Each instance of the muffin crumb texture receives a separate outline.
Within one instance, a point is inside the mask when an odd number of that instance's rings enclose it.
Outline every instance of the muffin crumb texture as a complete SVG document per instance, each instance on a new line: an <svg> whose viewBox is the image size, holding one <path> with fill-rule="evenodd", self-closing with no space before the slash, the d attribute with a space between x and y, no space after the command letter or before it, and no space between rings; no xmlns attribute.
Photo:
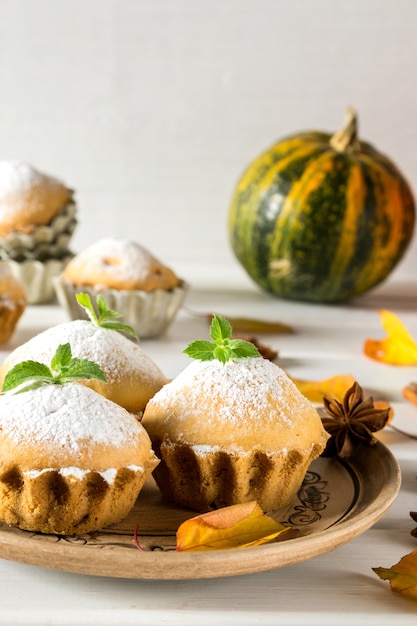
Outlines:
<svg viewBox="0 0 417 626"><path fill-rule="evenodd" d="M256 357L232 360L224 364L217 361L194 361L173 381L162 388L147 405L142 422L150 435L156 453L162 460L154 474L161 491L177 503L199 511L256 499L264 510L274 510L289 503L294 497L312 460L318 456L324 448L327 438L316 410L278 366L264 359Z"/></svg>
<svg viewBox="0 0 417 626"><path fill-rule="evenodd" d="M107 288L125 290L140 290L151 292L157 289L169 290L178 286L180 281L172 270L163 264L144 247L133 241L109 237L100 240L75 256L66 267L63 273L63 278L75 285L80 286L84 285L93 286L99 291Z"/></svg>
<svg viewBox="0 0 417 626"><path fill-rule="evenodd" d="M38 389L15 395L9 394L0 397L0 520L23 529L47 533L68 534L92 531L114 523L125 517L133 505L146 479L158 462L153 452L148 435L138 421L127 411L88 388L77 383L68 383L64 385L47 385Z"/></svg>

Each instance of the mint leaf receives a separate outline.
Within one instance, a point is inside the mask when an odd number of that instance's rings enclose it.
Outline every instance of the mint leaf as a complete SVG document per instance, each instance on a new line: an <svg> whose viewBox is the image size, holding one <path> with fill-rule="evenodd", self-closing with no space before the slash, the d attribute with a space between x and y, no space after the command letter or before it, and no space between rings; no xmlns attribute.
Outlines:
<svg viewBox="0 0 417 626"><path fill-rule="evenodd" d="M183 352L192 358L204 361L207 361L216 359L221 362L224 363L233 358L259 357L261 355L255 345L242 339L232 339L232 326L228 320L220 316L214 316L210 328L210 335L213 341L199 340L195 340L188 345Z"/></svg>
<svg viewBox="0 0 417 626"><path fill-rule="evenodd" d="M36 381L42 383L40 384L51 382L53 377L51 372L47 366L43 364L30 360L16 364L11 370L9 370L4 379L1 392L7 392L18 387L25 381Z"/></svg>
<svg viewBox="0 0 417 626"><path fill-rule="evenodd" d="M191 342L187 348L183 352L189 356L193 358L205 361L208 360L213 360L215 357L214 352L215 344L209 341L201 340L196 340Z"/></svg>
<svg viewBox="0 0 417 626"><path fill-rule="evenodd" d="M129 325L120 322L108 320L109 321L104 321L100 322L99 326L103 328L119 331L131 335L138 340L138 336L135 330Z"/></svg>
<svg viewBox="0 0 417 626"><path fill-rule="evenodd" d="M116 320L123 316L116 311L110 309L102 296L98 294L96 301L98 316L91 301L91 299L89 295L85 293L78 293L76 296L77 301L85 310L91 322L100 327L122 332L130 335L137 339L139 338L133 327Z"/></svg>
<svg viewBox="0 0 417 626"><path fill-rule="evenodd" d="M104 373L99 365L86 359L73 358L69 366L65 371L61 371L60 382L67 382L72 380L89 379L94 378L106 383L106 378Z"/></svg>
<svg viewBox="0 0 417 626"><path fill-rule="evenodd" d="M211 324L210 331L210 335L214 342L219 344L225 340L231 338L232 334L232 326L228 320L220 316L214 316Z"/></svg>
<svg viewBox="0 0 417 626"><path fill-rule="evenodd" d="M89 318L94 324L98 325L98 319L89 295L85 293L77 293L76 296L77 302L83 307Z"/></svg>
<svg viewBox="0 0 417 626"><path fill-rule="evenodd" d="M223 363L226 363L232 356L232 351L229 346L225 345L221 346L216 346L214 350L214 357L218 360Z"/></svg>
<svg viewBox="0 0 417 626"><path fill-rule="evenodd" d="M59 345L51 361L51 367L49 368L44 364L30 360L22 362L17 364L6 374L1 391L19 393L40 387L45 384L61 384L72 381L94 378L106 383L106 378L104 373L99 365L86 359L72 358L70 343Z"/></svg>
<svg viewBox="0 0 417 626"><path fill-rule="evenodd" d="M107 304L104 299L101 295L97 295L96 301L99 314L99 322L113 318L119 318L122 316L116 311L114 311L108 308Z"/></svg>
<svg viewBox="0 0 417 626"><path fill-rule="evenodd" d="M51 370L58 373L62 371L62 369L68 367L71 361L72 356L70 344L67 343L59 345L54 356L51 361Z"/></svg>
<svg viewBox="0 0 417 626"><path fill-rule="evenodd" d="M232 344L231 348L232 350L232 354L234 358L243 358L261 356L258 350L254 344L250 342L244 340L238 339L234 339L236 340L232 340Z"/></svg>

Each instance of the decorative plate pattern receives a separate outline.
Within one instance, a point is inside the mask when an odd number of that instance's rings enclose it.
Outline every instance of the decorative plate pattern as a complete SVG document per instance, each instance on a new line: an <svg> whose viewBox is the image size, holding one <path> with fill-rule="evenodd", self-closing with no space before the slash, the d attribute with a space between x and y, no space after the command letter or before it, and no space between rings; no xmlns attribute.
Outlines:
<svg viewBox="0 0 417 626"><path fill-rule="evenodd" d="M309 559L337 548L365 531L383 516L393 501L400 487L400 469L394 457L381 442L373 447L362 448L350 461L320 458L313 462L294 502L286 508L269 514L277 520L292 527L292 531L274 542L257 547L199 552L175 552L175 531L185 519L194 516L194 512L177 507L164 500L152 479L148 481L129 516L117 525L99 532L78 536L58 536L27 532L0 524L0 557L25 563L69 572L122 578L145 579L188 579L232 576L269 570ZM137 548L134 540L136 528L138 541L143 551Z"/></svg>

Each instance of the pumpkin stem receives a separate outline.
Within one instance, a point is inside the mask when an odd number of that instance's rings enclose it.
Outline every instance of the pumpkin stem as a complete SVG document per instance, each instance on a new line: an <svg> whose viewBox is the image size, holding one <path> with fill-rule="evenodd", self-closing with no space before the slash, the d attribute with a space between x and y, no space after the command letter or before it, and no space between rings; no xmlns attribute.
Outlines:
<svg viewBox="0 0 417 626"><path fill-rule="evenodd" d="M344 128L334 133L329 142L333 149L339 152L343 152L347 151L352 152L359 150L358 130L357 115L356 110L352 107L348 107L345 118Z"/></svg>

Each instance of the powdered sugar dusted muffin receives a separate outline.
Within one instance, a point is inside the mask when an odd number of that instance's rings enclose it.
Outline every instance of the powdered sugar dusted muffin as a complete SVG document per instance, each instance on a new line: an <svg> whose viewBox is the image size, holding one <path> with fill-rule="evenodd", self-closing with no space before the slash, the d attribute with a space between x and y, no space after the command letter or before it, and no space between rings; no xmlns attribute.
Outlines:
<svg viewBox="0 0 417 626"><path fill-rule="evenodd" d="M29 164L22 161L10 161L2 160L0 164L0 257L9 264L14 274L22 283L25 289L29 303L45 302L55 296L51 278L60 273L72 255L68 246L76 225L76 206L73 196L73 191L57 179L39 171Z"/></svg>
<svg viewBox="0 0 417 626"><path fill-rule="evenodd" d="M172 322L185 297L186 291L184 282L178 278L174 271L162 263L144 247L131 240L108 237L96 242L73 258L68 264L55 284L59 301L69 312L71 319L78 319L81 314L75 300L75 293L81 290L92 296L102 294L110 306L121 312L125 322L133 327L141 338L157 336L164 332Z"/></svg>
<svg viewBox="0 0 417 626"><path fill-rule="evenodd" d="M195 360L176 378L161 389L148 403L142 422L151 437L154 449L161 461L154 474L157 483L163 493L178 504L201 511L256 499L265 511L279 508L291 502L300 486L310 464L323 450L328 437L323 428L317 412L310 403L299 391L283 370L270 361L250 354L238 359L243 342L232 340L228 336L223 347L216 344L210 354L209 342L193 342L203 346L188 353L208 360ZM217 349L217 359L212 355Z"/></svg>
<svg viewBox="0 0 417 626"><path fill-rule="evenodd" d="M26 307L26 297L22 285L12 274L6 263L0 263L0 344L7 342L13 334L17 324Z"/></svg>
<svg viewBox="0 0 417 626"><path fill-rule="evenodd" d="M0 369L0 386L8 371L18 363L28 360L34 360L45 364L49 364L58 346L63 343L70 343L73 355L78 358L90 359L100 365L106 377L106 383L96 379L79 381L83 384L90 387L105 397L115 402L131 412L141 416L147 402L167 381L161 370L139 345L117 331L98 326L91 321L75 320L48 328L15 349L5 359Z"/></svg>
<svg viewBox="0 0 417 626"><path fill-rule="evenodd" d="M68 534L90 532L117 522L128 514L134 503L147 477L158 462L151 448L151 443L146 432L130 413L92 390L76 382L61 385L51 384L17 394L0 395L0 520L23 529L47 533Z"/></svg>

